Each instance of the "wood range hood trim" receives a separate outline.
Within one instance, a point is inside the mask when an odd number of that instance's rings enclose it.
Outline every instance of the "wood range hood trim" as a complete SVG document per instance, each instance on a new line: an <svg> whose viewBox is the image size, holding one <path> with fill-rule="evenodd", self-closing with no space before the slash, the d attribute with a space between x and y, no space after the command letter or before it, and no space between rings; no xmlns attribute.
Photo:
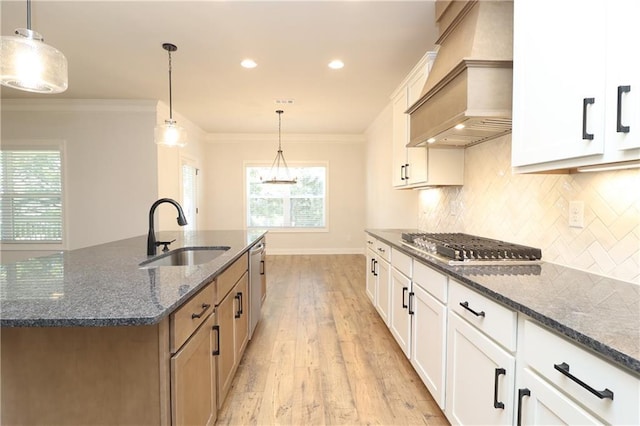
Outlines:
<svg viewBox="0 0 640 426"><path fill-rule="evenodd" d="M410 141L407 147L426 146L430 137L436 140L429 146L470 146L511 132L513 45L513 1L467 1L444 1L444 10L437 20L441 25L446 24L437 43L440 47L420 97L407 111L410 116ZM461 130L454 127L460 124L465 125Z"/></svg>

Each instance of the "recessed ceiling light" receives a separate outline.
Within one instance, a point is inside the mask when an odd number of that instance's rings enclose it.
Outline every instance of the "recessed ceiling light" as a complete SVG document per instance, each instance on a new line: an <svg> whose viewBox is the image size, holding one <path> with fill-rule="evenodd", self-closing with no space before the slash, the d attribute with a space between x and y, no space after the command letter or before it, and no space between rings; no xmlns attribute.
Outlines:
<svg viewBox="0 0 640 426"><path fill-rule="evenodd" d="M457 124L454 128L459 130L464 128L465 126L465 125L461 123L462 124Z"/></svg>
<svg viewBox="0 0 640 426"><path fill-rule="evenodd" d="M344 63L340 60L336 59L337 60L333 60L327 65L332 69L340 69L344 67Z"/></svg>
<svg viewBox="0 0 640 426"><path fill-rule="evenodd" d="M432 137L432 138L427 139L427 143L429 143L430 144L435 142L436 140L436 139Z"/></svg>
<svg viewBox="0 0 640 426"><path fill-rule="evenodd" d="M257 64L254 60L247 58L248 59L244 59L241 63L241 66L248 69L254 68L258 65Z"/></svg>

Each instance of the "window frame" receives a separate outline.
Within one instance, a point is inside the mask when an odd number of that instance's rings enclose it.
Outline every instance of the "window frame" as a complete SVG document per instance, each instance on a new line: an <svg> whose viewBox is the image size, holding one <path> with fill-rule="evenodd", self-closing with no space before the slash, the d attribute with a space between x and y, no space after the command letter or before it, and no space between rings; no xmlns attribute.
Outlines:
<svg viewBox="0 0 640 426"><path fill-rule="evenodd" d="M272 161L245 161L243 164L243 225L245 230L265 229L272 233L328 233L330 228L329 222L330 212L330 184L329 186L330 173L329 162L325 161L319 161L307 162L303 161L287 162L288 169L310 167L324 167L325 171L325 193L324 198L325 222L323 227L306 228L304 227L248 227L248 194L247 167L259 167L270 168L272 165Z"/></svg>
<svg viewBox="0 0 640 426"><path fill-rule="evenodd" d="M69 231L67 209L67 196L68 192L66 174L67 176L66 145L66 140L56 139L20 139L14 140L3 141L0 149L4 151L19 150L23 151L52 149L59 150L60 154L61 168L61 181L62 239L60 242L33 242L11 241L0 241L0 251L4 250L19 251L53 251L66 250L69 239L68 235Z"/></svg>

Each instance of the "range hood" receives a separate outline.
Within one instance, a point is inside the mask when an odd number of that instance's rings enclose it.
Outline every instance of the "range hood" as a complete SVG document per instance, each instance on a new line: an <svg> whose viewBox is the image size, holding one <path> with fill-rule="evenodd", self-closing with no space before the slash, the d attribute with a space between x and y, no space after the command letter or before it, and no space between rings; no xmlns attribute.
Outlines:
<svg viewBox="0 0 640 426"><path fill-rule="evenodd" d="M419 99L407 112L410 116L410 138L409 147L429 145L450 146L467 146L483 142L511 132L513 41L513 1L449 1L437 0L436 13L441 33L437 43L440 47Z"/></svg>

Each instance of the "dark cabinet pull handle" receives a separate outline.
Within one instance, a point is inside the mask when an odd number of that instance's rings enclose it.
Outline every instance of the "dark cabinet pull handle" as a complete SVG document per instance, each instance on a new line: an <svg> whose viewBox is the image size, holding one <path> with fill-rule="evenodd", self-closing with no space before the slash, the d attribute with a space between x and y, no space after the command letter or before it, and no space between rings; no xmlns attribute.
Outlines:
<svg viewBox="0 0 640 426"><path fill-rule="evenodd" d="M204 314L211 306L212 305L208 304L203 303L201 307L202 307L202 311L199 313L198 314L194 313L191 315L192 319L196 319L201 318Z"/></svg>
<svg viewBox="0 0 640 426"><path fill-rule="evenodd" d="M374 276L378 276L377 270L376 269L376 265L378 264L377 260L373 259L374 265L374 267L373 272Z"/></svg>
<svg viewBox="0 0 640 426"><path fill-rule="evenodd" d="M405 179L408 180L410 179L408 171L409 169L410 164L406 163L408 164L405 164Z"/></svg>
<svg viewBox="0 0 640 426"><path fill-rule="evenodd" d="M531 394L530 390L528 388L518 389L518 397L517 418L517 426L521 426L522 424L522 400L524 396L530 396Z"/></svg>
<svg viewBox="0 0 640 426"><path fill-rule="evenodd" d="M622 125L622 94L630 92L630 85L624 86L618 86L617 97L617 133L628 133L631 127Z"/></svg>
<svg viewBox="0 0 640 426"><path fill-rule="evenodd" d="M212 325L212 330L216 332L216 349L212 351L212 356L216 356L220 355L220 329L219 325L214 325L213 327Z"/></svg>
<svg viewBox="0 0 640 426"><path fill-rule="evenodd" d="M403 287L402 292L402 307L404 308L408 308L408 306L405 301L405 296L408 289L407 287Z"/></svg>
<svg viewBox="0 0 640 426"><path fill-rule="evenodd" d="M606 388L602 391L598 391L587 384L570 373L570 367L567 363L563 362L560 364L554 364L554 368L573 381L596 396L601 399L607 398L613 400L614 398L614 392Z"/></svg>
<svg viewBox="0 0 640 426"><path fill-rule="evenodd" d="M498 396L498 379L500 375L506 375L506 370L503 368L496 368L495 370L494 383L494 408L499 409L504 409L504 403L497 400Z"/></svg>
<svg viewBox="0 0 640 426"><path fill-rule="evenodd" d="M239 298L240 304L240 315L242 315L244 313L243 308L243 293L241 292L239 292L240 300Z"/></svg>
<svg viewBox="0 0 640 426"><path fill-rule="evenodd" d="M587 133L587 106L595 103L595 98L584 98L583 101L583 107L582 130L582 139L585 140L592 140L594 139L594 135L589 133Z"/></svg>
<svg viewBox="0 0 640 426"><path fill-rule="evenodd" d="M405 177L405 165L402 165L401 168L401 180L405 181L403 180L407 179Z"/></svg>
<svg viewBox="0 0 640 426"><path fill-rule="evenodd" d="M235 314L234 317L235 319L240 318L241 314L241 307L240 309L241 301L241 293L237 293L234 297L237 301L238 299L238 309Z"/></svg>
<svg viewBox="0 0 640 426"><path fill-rule="evenodd" d="M476 316L483 317L485 317L485 312L483 311L477 312L469 307L469 305L467 301L463 302L460 302L459 305L461 306L465 309L472 313Z"/></svg>
<svg viewBox="0 0 640 426"><path fill-rule="evenodd" d="M375 274L375 259L372 258L370 264L370 272L373 274Z"/></svg>
<svg viewBox="0 0 640 426"><path fill-rule="evenodd" d="M414 315L415 312L414 312L412 308L413 304L412 305L413 298L415 295L415 293L413 292L409 292L409 296L408 311L409 315Z"/></svg>
<svg viewBox="0 0 640 426"><path fill-rule="evenodd" d="M265 273L265 262L266 261L262 260L260 262L260 275L264 275Z"/></svg>

